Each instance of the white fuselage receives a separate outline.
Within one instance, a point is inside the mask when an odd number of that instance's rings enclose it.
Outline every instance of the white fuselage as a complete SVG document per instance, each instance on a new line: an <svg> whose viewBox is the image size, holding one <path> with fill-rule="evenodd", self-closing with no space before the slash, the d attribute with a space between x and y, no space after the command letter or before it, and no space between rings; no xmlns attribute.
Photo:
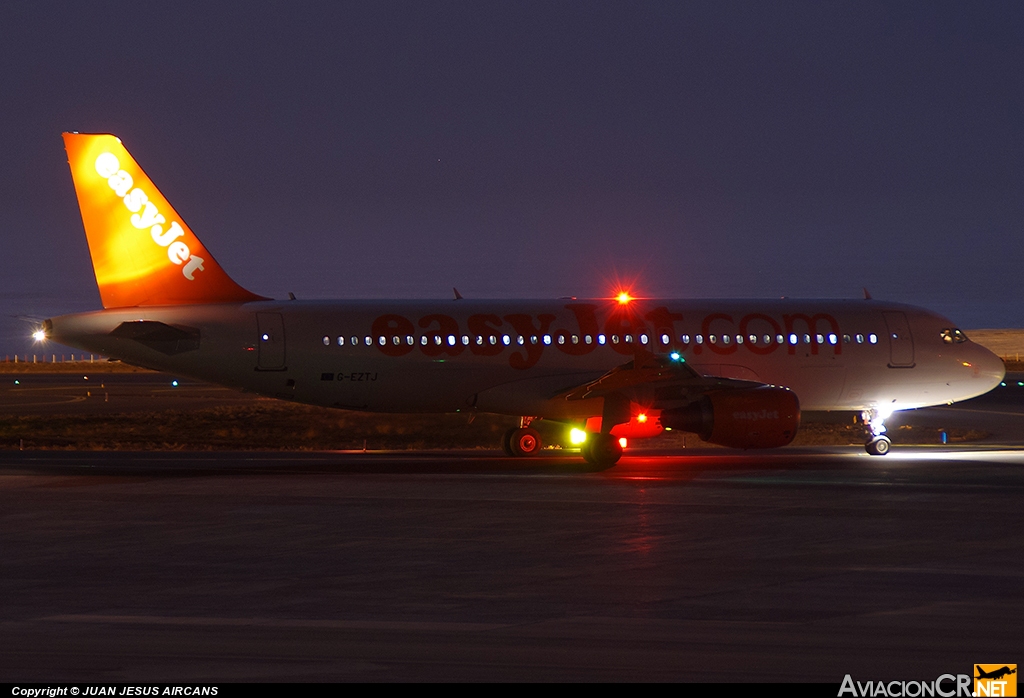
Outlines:
<svg viewBox="0 0 1024 698"><path fill-rule="evenodd" d="M568 404L554 397L633 360L638 351L659 354L680 353L690 367L705 375L779 385L794 390L803 410L898 410L948 403L983 394L1003 380L1004 368L999 358L974 342L949 339L950 321L918 307L864 300L634 300L623 305L611 300L569 300L549 301L281 301L114 309L53 318L49 336L58 342L141 365L275 397L326 406L382 412L451 412L470 409L507 414L579 419L601 411L588 399ZM141 321L169 325L170 336L159 333L116 330L121 324Z"/></svg>

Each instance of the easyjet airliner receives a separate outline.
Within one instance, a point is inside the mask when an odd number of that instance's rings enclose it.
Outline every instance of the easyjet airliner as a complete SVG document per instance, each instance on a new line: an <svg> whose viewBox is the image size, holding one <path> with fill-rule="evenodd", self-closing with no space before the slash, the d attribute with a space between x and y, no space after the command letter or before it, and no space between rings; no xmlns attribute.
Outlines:
<svg viewBox="0 0 1024 698"><path fill-rule="evenodd" d="M245 290L230 278L115 136L65 133L64 140L104 310L46 320L40 336L140 365L279 398L344 409L400 413L478 411L518 416L521 426L505 433L503 447L511 456L535 455L543 446L537 419L571 428L586 461L609 467L621 457L623 438L656 436L666 428L694 432L707 442L738 448L784 447L794 439L802 410L852 410L863 415L868 452L879 456L890 449L883 422L893 411L954 402L985 393L1003 380L1001 359L971 341L947 319L921 308L869 300L660 300L638 298L526 300L368 301L273 300Z"/></svg>

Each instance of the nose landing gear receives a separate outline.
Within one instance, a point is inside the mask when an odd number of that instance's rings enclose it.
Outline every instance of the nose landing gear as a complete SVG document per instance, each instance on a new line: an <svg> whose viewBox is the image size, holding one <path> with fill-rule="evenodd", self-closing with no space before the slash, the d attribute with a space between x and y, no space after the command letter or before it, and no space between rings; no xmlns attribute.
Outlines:
<svg viewBox="0 0 1024 698"><path fill-rule="evenodd" d="M862 412L862 420L867 426L870 436L868 441L865 446L865 450L869 455L878 456L886 455L889 451L891 447L891 440L885 434L886 428L883 421L892 413L884 414L876 408L873 408Z"/></svg>

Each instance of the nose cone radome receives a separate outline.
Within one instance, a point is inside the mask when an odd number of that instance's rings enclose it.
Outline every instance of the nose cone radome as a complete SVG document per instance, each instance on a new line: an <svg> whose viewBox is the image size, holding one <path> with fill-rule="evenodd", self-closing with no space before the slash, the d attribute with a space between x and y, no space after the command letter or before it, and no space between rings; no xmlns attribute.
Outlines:
<svg viewBox="0 0 1024 698"><path fill-rule="evenodd" d="M966 362L971 373L972 388L976 391L973 395L981 395L991 390L1000 384L1005 376L1005 366L1001 358L982 346L975 344L971 344L971 353Z"/></svg>

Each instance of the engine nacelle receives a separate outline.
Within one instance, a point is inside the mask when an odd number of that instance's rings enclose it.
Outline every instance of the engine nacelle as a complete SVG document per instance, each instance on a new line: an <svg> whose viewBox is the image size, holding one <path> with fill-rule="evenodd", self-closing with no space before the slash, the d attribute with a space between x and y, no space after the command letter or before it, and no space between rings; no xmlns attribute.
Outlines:
<svg viewBox="0 0 1024 698"><path fill-rule="evenodd" d="M792 390L771 386L746 389L726 390L707 394L684 408L662 411L661 416L662 427L696 433L703 441L734 448L774 448L784 446L792 442L798 429L800 418L799 402Z"/></svg>

